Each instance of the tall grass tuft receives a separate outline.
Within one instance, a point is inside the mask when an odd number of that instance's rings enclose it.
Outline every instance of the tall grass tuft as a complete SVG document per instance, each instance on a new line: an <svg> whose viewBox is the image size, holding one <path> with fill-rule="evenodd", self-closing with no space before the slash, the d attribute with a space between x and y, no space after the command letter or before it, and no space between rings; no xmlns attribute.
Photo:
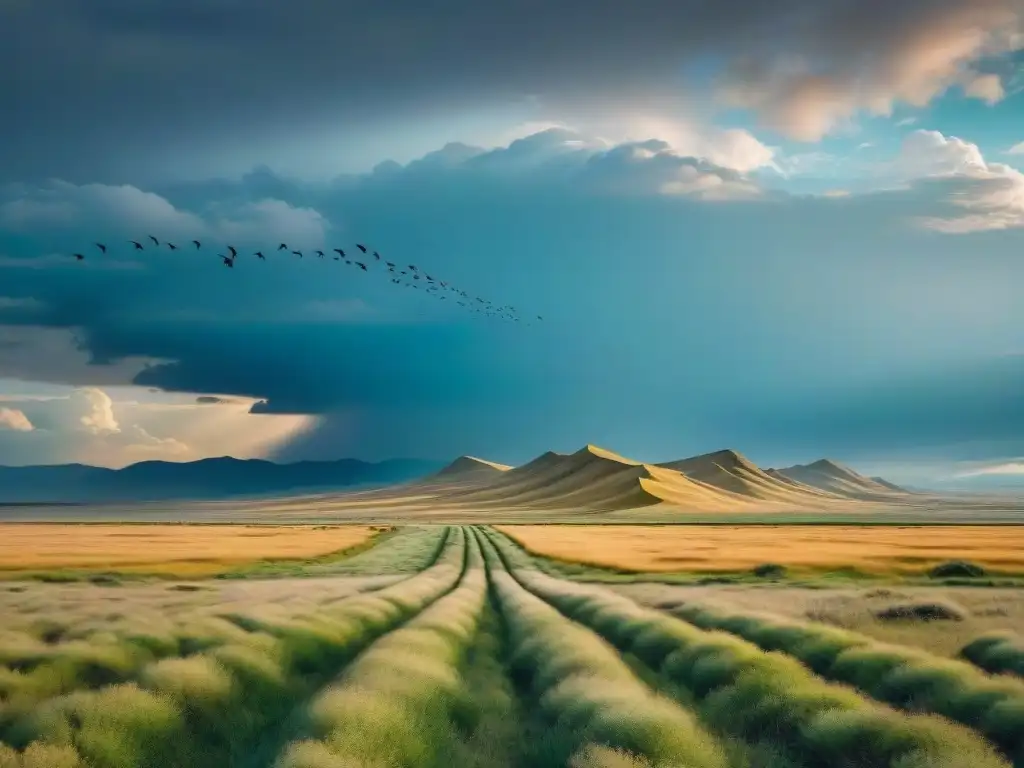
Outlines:
<svg viewBox="0 0 1024 768"><path fill-rule="evenodd" d="M705 606L684 605L673 608L672 613L701 628L726 631L754 643L762 649L781 652L801 661L823 677L851 685L879 700L905 709L935 713L975 729L990 739L1017 761L1024 762L1024 681L994 678L967 662L942 658L922 650L882 642L861 634L823 625L766 615L738 614ZM1007 659L1011 656L1001 644L979 639L971 652L979 658Z"/></svg>
<svg viewBox="0 0 1024 768"><path fill-rule="evenodd" d="M975 665L991 673L1024 676L1024 636L1008 631L987 633L978 637L964 646L960 652L960 656Z"/></svg>
<svg viewBox="0 0 1024 768"><path fill-rule="evenodd" d="M537 706L551 724L545 743L536 745L531 766L564 766L571 761L582 766L639 765L657 767L721 768L727 764L722 748L684 708L651 690L633 674L616 650L591 631L565 618L556 610L522 588L492 554L488 553L489 574L493 590L508 627L513 676L533 694Z"/></svg>
<svg viewBox="0 0 1024 768"><path fill-rule="evenodd" d="M532 568L515 571L516 578L530 591L544 598L570 617L593 628L621 650L631 652L662 674L663 678L704 703L704 711L719 728L753 741L772 740L809 765L841 765L861 768L935 766L946 768L1005 768L1009 765L989 744L968 729L934 716L906 714L866 699L847 688L822 681L794 658L769 652L732 635L709 632L601 588L554 579ZM497 547L508 546L500 535L490 534Z"/></svg>

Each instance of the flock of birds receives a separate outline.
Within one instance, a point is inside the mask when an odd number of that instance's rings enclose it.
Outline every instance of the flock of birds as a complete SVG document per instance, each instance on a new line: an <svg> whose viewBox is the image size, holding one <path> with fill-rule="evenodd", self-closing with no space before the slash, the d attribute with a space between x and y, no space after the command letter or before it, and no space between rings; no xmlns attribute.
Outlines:
<svg viewBox="0 0 1024 768"><path fill-rule="evenodd" d="M322 249L313 251L318 259L330 258L369 273L371 266L376 272L386 268L392 284L423 290L426 294L445 301L450 300L471 312L514 322L521 322L522 318L516 308L510 305L497 305L485 298L474 296L448 282L436 278L413 264L401 265L383 259L376 250L372 251L363 243L355 243L359 253L351 257L343 248L333 248L329 257ZM220 253L216 254L227 268L234 268L239 251L231 245L226 245L227 254ZM147 235L154 248L158 249L163 245L171 251L179 250L179 245L166 241L162 242L155 236ZM283 252L301 258L305 255L302 250L294 249L283 242L276 247L276 252ZM128 240L134 251L146 251L142 241ZM108 245L96 241L93 246L103 254L108 254ZM204 247L200 240L192 240L191 244L197 252ZM84 261L86 257L84 253L73 253L72 257L79 261ZM266 260L266 255L261 251L255 251L252 255L261 260ZM537 314L536 321L543 321L543 317Z"/></svg>

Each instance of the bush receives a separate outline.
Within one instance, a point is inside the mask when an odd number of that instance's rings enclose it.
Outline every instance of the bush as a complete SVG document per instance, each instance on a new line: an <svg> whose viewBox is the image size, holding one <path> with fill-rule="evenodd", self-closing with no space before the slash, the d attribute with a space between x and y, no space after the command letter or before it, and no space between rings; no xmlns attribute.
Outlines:
<svg viewBox="0 0 1024 768"><path fill-rule="evenodd" d="M932 578L977 578L987 575L985 568L978 564L968 561L954 560L941 563L931 568L927 573Z"/></svg>
<svg viewBox="0 0 1024 768"><path fill-rule="evenodd" d="M752 570L754 575L761 578L778 579L784 577L788 570L780 564L768 563L756 565Z"/></svg>
<svg viewBox="0 0 1024 768"><path fill-rule="evenodd" d="M961 657L986 671L994 673L1007 673L1024 676L1024 636L1011 632L991 632L980 636L964 646L960 653Z"/></svg>
<svg viewBox="0 0 1024 768"><path fill-rule="evenodd" d="M885 621L911 620L922 621L961 621L965 619L967 614L964 608L947 601L925 601L899 604L890 606L876 611L874 615L878 620Z"/></svg>

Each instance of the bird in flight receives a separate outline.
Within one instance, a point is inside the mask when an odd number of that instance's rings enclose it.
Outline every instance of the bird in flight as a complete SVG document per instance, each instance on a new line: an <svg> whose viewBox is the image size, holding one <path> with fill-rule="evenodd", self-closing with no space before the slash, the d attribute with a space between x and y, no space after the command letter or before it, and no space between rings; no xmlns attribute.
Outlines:
<svg viewBox="0 0 1024 768"><path fill-rule="evenodd" d="M343 249L338 248L334 248L333 251L339 254L339 257L345 257L345 253Z"/></svg>
<svg viewBox="0 0 1024 768"><path fill-rule="evenodd" d="M75 260L81 261L85 258L83 254L79 253L76 253L72 255L77 259Z"/></svg>
<svg viewBox="0 0 1024 768"><path fill-rule="evenodd" d="M409 268L410 270L414 271L418 270L417 269L416 265L411 265L410 263Z"/></svg>
<svg viewBox="0 0 1024 768"><path fill-rule="evenodd" d="M258 251L254 253L259 259L264 260L265 260L265 256L264 255L261 251Z"/></svg>
<svg viewBox="0 0 1024 768"><path fill-rule="evenodd" d="M373 255L375 258L375 259L379 261L381 257L377 251L375 251L374 250Z"/></svg>
<svg viewBox="0 0 1024 768"><path fill-rule="evenodd" d="M128 241L131 242L134 246L136 251L137 250L144 250L143 246L137 241L132 240Z"/></svg>
<svg viewBox="0 0 1024 768"><path fill-rule="evenodd" d="M354 262L364 271L368 270L365 264L361 262Z"/></svg>
<svg viewBox="0 0 1024 768"><path fill-rule="evenodd" d="M324 252L321 250L316 250L315 252L319 258L324 258Z"/></svg>
<svg viewBox="0 0 1024 768"><path fill-rule="evenodd" d="M151 235L148 235L149 239L151 239L155 245L159 245L160 244L159 240L155 237Z"/></svg>
<svg viewBox="0 0 1024 768"><path fill-rule="evenodd" d="M105 244L97 242L93 244L104 254L107 252L107 247Z"/></svg>
<svg viewBox="0 0 1024 768"><path fill-rule="evenodd" d="M357 243L357 247L365 254L367 252L367 248L363 245Z"/></svg>
<svg viewBox="0 0 1024 768"><path fill-rule="evenodd" d="M234 259L230 257L226 256L222 254L218 254L222 259L224 264L229 268L233 268L234 264Z"/></svg>
<svg viewBox="0 0 1024 768"><path fill-rule="evenodd" d="M202 246L201 245L200 241L196 240L194 240L191 242L195 245L196 249L198 249Z"/></svg>
<svg viewBox="0 0 1024 768"><path fill-rule="evenodd" d="M231 253L231 257L232 259L236 258L237 254L236 250L233 246L229 245L227 247L228 249Z"/></svg>
<svg viewBox="0 0 1024 768"><path fill-rule="evenodd" d="M300 250L294 250L293 249L292 254L299 256L300 258L304 256Z"/></svg>
<svg viewBox="0 0 1024 768"><path fill-rule="evenodd" d="M281 243L278 247L277 250L279 251L288 249L288 247L285 243Z"/></svg>
<svg viewBox="0 0 1024 768"><path fill-rule="evenodd" d="M178 248L176 245L170 242L166 242L170 250L177 250Z"/></svg>

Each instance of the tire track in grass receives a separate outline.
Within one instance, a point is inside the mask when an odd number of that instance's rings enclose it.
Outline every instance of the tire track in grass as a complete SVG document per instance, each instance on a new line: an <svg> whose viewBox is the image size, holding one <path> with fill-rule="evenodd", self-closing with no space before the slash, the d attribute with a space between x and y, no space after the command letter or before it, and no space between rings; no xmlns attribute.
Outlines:
<svg viewBox="0 0 1024 768"><path fill-rule="evenodd" d="M313 768L342 765L416 766L426 768L452 765L460 740L459 717L474 709L474 695L462 675L471 646L478 635L487 599L486 579L478 541L468 535L466 565L457 587L401 626L377 640L352 662L338 681L321 692L308 707L305 726L306 738L295 740L286 747L275 764L279 768Z"/></svg>
<svg viewBox="0 0 1024 768"><path fill-rule="evenodd" d="M811 768L834 765L846 768L983 768L1006 768L1010 764L976 733L936 716L907 714L865 698L847 688L826 682L791 657L765 651L735 636L701 629L602 588L555 579L531 568L517 568L514 572L518 584L589 627L623 651L632 652L659 673L666 683L682 688L699 701L721 730L737 734L754 743L769 738ZM517 555L501 535L488 530L489 540L514 563Z"/></svg>
<svg viewBox="0 0 1024 768"><path fill-rule="evenodd" d="M253 756L279 737L281 725L293 709L377 637L411 617L455 586L463 567L465 534L461 531L451 541L438 564L392 587L337 603L336 608L293 620L265 623L245 641L239 640L189 657L166 659L145 668L139 682L64 695L35 710L22 724L16 745L35 750L51 747L84 768L222 768L252 765Z"/></svg>
<svg viewBox="0 0 1024 768"><path fill-rule="evenodd" d="M563 768L570 765L592 768L609 768L616 765L649 768L726 768L727 760L720 744L703 730L689 711L651 690L630 671L615 649L588 629L572 621L520 586L507 570L490 544L484 550L491 585L510 636L512 677L531 694L532 702L548 727L531 742L523 765L533 768Z"/></svg>

